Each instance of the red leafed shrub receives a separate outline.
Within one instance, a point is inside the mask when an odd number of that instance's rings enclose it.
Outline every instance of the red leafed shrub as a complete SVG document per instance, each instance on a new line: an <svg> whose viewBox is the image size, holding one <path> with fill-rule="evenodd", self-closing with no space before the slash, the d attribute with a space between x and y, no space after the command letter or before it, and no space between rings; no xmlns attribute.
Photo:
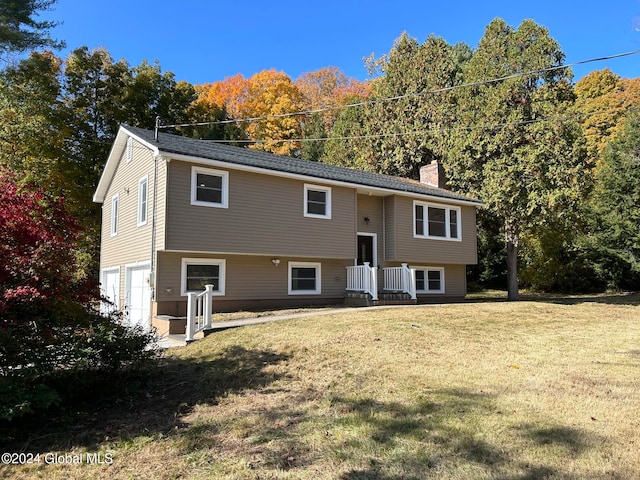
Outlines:
<svg viewBox="0 0 640 480"><path fill-rule="evenodd" d="M129 328L121 324L116 316L103 317L96 309L99 298L97 284L91 279L78 274L80 270L76 258L77 242L81 233L78 222L67 211L63 200L16 178L16 173L0 169L0 420L8 420L59 402L63 397L49 385L56 385L55 376L72 372L113 371L149 357L147 346L154 340L151 334Z"/></svg>
<svg viewBox="0 0 640 480"><path fill-rule="evenodd" d="M80 231L77 220L67 212L62 198L56 198L26 183L22 185L18 182L13 173L0 170L0 315L19 303L33 303L36 299L41 306L49 306L58 299L73 300L85 303L92 300L91 295L93 288L86 279L76 279L76 266L75 249Z"/></svg>

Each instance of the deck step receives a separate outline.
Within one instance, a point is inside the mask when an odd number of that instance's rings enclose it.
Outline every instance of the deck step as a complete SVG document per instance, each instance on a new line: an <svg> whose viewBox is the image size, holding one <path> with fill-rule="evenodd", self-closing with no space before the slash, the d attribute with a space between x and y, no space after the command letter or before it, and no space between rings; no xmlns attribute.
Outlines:
<svg viewBox="0 0 640 480"><path fill-rule="evenodd" d="M383 292L378 294L378 300L373 300L370 294L361 292L347 292L345 298L345 305L354 307L361 306L374 306L397 305L413 305L417 304L417 300L411 298L409 294L401 292Z"/></svg>

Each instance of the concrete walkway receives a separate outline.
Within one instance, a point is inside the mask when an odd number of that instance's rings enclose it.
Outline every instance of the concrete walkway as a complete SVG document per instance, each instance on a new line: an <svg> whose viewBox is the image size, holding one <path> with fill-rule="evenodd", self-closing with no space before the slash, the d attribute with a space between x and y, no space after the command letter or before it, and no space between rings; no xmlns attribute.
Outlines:
<svg viewBox="0 0 640 480"><path fill-rule="evenodd" d="M428 305L394 305L363 307L342 307L328 308L320 310L279 315L269 315L233 320L212 323L211 328L208 333L246 326L260 324L275 322L299 318L307 318L356 311L360 312L370 310L401 308L418 308L428 306L435 306L436 304ZM161 337L158 342L158 346L163 349L177 347L186 345L185 334L179 335L175 334Z"/></svg>

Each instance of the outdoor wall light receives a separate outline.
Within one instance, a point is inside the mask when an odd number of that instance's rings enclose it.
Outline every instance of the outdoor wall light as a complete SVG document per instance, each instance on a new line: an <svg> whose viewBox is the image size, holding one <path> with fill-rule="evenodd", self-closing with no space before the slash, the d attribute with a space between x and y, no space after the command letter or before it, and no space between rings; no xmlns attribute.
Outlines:
<svg viewBox="0 0 640 480"><path fill-rule="evenodd" d="M172 288L170 287L166 287L168 288L165 288L166 293L168 294L172 294Z"/></svg>
<svg viewBox="0 0 640 480"><path fill-rule="evenodd" d="M365 223L368 224L370 223L370 218L367 216L365 216L364 219Z"/></svg>
<svg viewBox="0 0 640 480"><path fill-rule="evenodd" d="M280 261L280 259L278 258L274 258L270 261L272 261L273 265L277 267L279 265Z"/></svg>

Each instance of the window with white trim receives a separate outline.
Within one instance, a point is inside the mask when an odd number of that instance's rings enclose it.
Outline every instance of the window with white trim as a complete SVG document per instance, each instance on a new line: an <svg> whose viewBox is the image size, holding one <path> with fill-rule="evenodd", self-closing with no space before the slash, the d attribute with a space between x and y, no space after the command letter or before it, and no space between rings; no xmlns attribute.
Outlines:
<svg viewBox="0 0 640 480"><path fill-rule="evenodd" d="M288 276L289 288L288 294L292 295L317 294L321 294L321 264L309 262L289 262L288 266L289 274Z"/></svg>
<svg viewBox="0 0 640 480"><path fill-rule="evenodd" d="M304 217L331 219L331 188L327 187L308 184L304 184Z"/></svg>
<svg viewBox="0 0 640 480"><path fill-rule="evenodd" d="M110 229L111 236L116 236L118 232L119 210L119 196L115 194L112 198L111 207L111 231Z"/></svg>
<svg viewBox="0 0 640 480"><path fill-rule="evenodd" d="M451 240L460 241L462 237L461 226L461 209L458 207L414 201L414 237Z"/></svg>
<svg viewBox="0 0 640 480"><path fill-rule="evenodd" d="M138 204L137 221L137 225L140 226L147 224L148 198L148 177L146 176L139 180L138 187Z"/></svg>
<svg viewBox="0 0 640 480"><path fill-rule="evenodd" d="M191 205L197 205L224 208L228 208L229 172L199 167L192 167L191 191Z"/></svg>
<svg viewBox="0 0 640 480"><path fill-rule="evenodd" d="M444 274L444 268L440 267L417 267L415 269L416 291L420 293L445 293Z"/></svg>
<svg viewBox="0 0 640 480"><path fill-rule="evenodd" d="M213 295L224 295L225 291L226 261L223 259L182 258L181 281L181 294L185 295L190 292L198 293L204 291L207 284L213 285Z"/></svg>

